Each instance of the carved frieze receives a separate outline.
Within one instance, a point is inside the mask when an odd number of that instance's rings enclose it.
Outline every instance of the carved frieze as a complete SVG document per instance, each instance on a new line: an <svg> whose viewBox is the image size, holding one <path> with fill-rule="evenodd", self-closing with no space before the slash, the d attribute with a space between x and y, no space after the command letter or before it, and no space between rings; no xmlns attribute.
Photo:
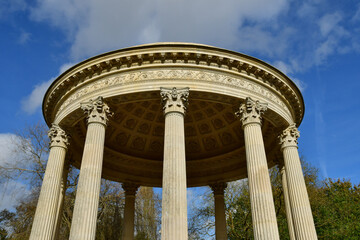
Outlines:
<svg viewBox="0 0 360 240"><path fill-rule="evenodd" d="M61 105L56 115L58 115L70 104L76 100L103 90L119 86L139 83L140 84L147 81L165 80L169 81L176 80L199 81L229 86L245 90L259 95L278 106L291 116L291 114L286 104L275 94L267 88L259 84L246 79L218 73L214 72L205 72L198 70L182 69L171 70L165 69L163 70L147 70L130 73L123 73L107 77L84 85L76 91L71 93L69 92L64 95L63 99L66 99Z"/></svg>

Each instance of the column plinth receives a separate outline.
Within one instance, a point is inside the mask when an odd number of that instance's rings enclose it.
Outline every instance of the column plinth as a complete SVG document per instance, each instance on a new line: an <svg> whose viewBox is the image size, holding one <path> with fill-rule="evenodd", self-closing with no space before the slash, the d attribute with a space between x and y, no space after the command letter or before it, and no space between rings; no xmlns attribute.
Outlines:
<svg viewBox="0 0 360 240"><path fill-rule="evenodd" d="M122 236L122 240L133 240L134 238L134 229L135 209L135 196L139 186L134 184L128 183L121 185L125 192L125 203L124 216L124 220Z"/></svg>
<svg viewBox="0 0 360 240"><path fill-rule="evenodd" d="M267 109L267 104L247 98L244 104L240 106L239 110L236 114L240 119L243 125L245 142L246 155L249 189L251 204L252 219L254 236L255 240L279 239L279 236L272 191L270 179L266 157L265 150L261 128L261 116Z"/></svg>
<svg viewBox="0 0 360 240"><path fill-rule="evenodd" d="M297 146L297 139L300 135L299 132L295 126L295 124L292 124L281 134L280 139L281 148L283 152L286 175L288 186L289 193L289 197L294 228L295 234L297 240L313 239L317 239L317 236L314 223L311 209L307 191L303 174Z"/></svg>
<svg viewBox="0 0 360 240"><path fill-rule="evenodd" d="M295 235L294 229L293 220L290 203L289 196L287 180L286 175L286 171L284 166L282 166L281 169L282 185L284 197L284 200L286 212L288 227L290 240L296 240Z"/></svg>
<svg viewBox="0 0 360 240"><path fill-rule="evenodd" d="M224 195L224 191L228 184L224 183L215 183L217 184L210 185L214 195L215 209L215 230L216 240L227 240L227 233L225 209Z"/></svg>
<svg viewBox="0 0 360 240"><path fill-rule="evenodd" d="M169 89L161 88L161 95L165 120L164 148L163 169L162 196L162 207L161 240L183 240L188 239L187 212L187 190L186 167L185 145L184 122L184 116L188 102L189 88L181 89Z"/></svg>
<svg viewBox="0 0 360 240"><path fill-rule="evenodd" d="M60 193L62 174L63 176L65 158L68 144L68 138L65 132L57 125L53 124L48 133L50 140L50 151L46 169L43 181L32 228L30 238L32 240L37 240L54 239L57 218L59 197Z"/></svg>
<svg viewBox="0 0 360 240"><path fill-rule="evenodd" d="M96 227L99 199L104 148L105 134L105 130L109 115L111 115L109 108L101 96L97 99L81 104L81 107L87 115L87 124L88 124L85 143L81 165L77 190L74 208L73 218L70 233L70 240L81 240L85 239L90 240L95 240Z"/></svg>

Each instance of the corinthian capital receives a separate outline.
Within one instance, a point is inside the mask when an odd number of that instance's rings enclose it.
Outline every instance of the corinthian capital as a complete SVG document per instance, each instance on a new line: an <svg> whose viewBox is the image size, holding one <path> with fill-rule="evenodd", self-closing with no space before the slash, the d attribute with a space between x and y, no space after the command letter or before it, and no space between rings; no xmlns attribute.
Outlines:
<svg viewBox="0 0 360 240"><path fill-rule="evenodd" d="M178 89L175 87L171 89L165 88L160 88L160 93L162 100L164 114L166 114L170 112L179 112L183 114L185 114L188 104L189 88L186 88Z"/></svg>
<svg viewBox="0 0 360 240"><path fill-rule="evenodd" d="M81 103L81 108L85 113L87 116L87 120L88 124L94 122L101 123L105 125L106 125L108 121L108 117L111 117L113 113L110 110L107 104L104 102L103 97L99 97L93 100L91 99L87 102Z"/></svg>
<svg viewBox="0 0 360 240"><path fill-rule="evenodd" d="M50 139L50 147L62 147L67 149L67 147L69 144L69 138L65 131L62 129L56 124L52 124L52 127L49 129L48 134L48 135Z"/></svg>
<svg viewBox="0 0 360 240"><path fill-rule="evenodd" d="M227 186L227 183L223 182L218 182L220 183L217 183L210 185L210 187L212 190L215 196L218 195L222 195L223 197L224 193L224 192Z"/></svg>
<svg viewBox="0 0 360 240"><path fill-rule="evenodd" d="M139 187L139 185L132 183L124 183L123 182L122 187L124 190L126 195L129 196L135 196L137 191Z"/></svg>
<svg viewBox="0 0 360 240"><path fill-rule="evenodd" d="M239 117L243 125L244 126L249 123L257 123L261 124L262 116L262 115L267 109L267 103L261 103L257 100L258 101L255 101L249 97L247 97L245 101L245 103L241 104L239 108L239 111L235 113L237 117Z"/></svg>
<svg viewBox="0 0 360 240"><path fill-rule="evenodd" d="M282 133L279 137L280 139L281 149L292 146L293 147L297 147L297 140L299 136L300 138L300 133L296 127L295 123L293 124L292 124L282 132Z"/></svg>

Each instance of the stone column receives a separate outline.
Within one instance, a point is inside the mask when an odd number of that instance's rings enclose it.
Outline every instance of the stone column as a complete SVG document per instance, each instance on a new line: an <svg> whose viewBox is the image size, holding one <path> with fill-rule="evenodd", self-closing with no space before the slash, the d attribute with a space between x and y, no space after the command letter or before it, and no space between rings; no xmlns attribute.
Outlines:
<svg viewBox="0 0 360 240"><path fill-rule="evenodd" d="M65 132L57 125L53 124L48 133L50 140L50 151L46 169L43 181L32 228L30 238L32 240L38 240L53 239L56 223L57 211L61 185L61 181L63 173L64 165L68 142L68 138Z"/></svg>
<svg viewBox="0 0 360 240"><path fill-rule="evenodd" d="M296 240L295 235L293 222L290 203L289 197L287 180L286 175L286 171L284 166L282 166L281 169L282 184L284 199L286 212L288 227L289 232L290 240Z"/></svg>
<svg viewBox="0 0 360 240"><path fill-rule="evenodd" d="M122 240L133 240L134 238L134 227L135 207L135 196L139 186L134 184L128 183L124 183L122 186L125 192L125 201L124 218L124 222L122 234Z"/></svg>
<svg viewBox="0 0 360 240"><path fill-rule="evenodd" d="M67 180L69 169L70 166L69 161L66 161L61 181L61 185L60 190L58 204L56 218L55 228L54 235L54 239L59 239L60 225L61 227L63 209L63 205L66 192L67 184Z"/></svg>
<svg viewBox="0 0 360 240"><path fill-rule="evenodd" d="M187 187L186 168L185 145L184 122L184 116L188 102L189 88L179 89L169 89L161 88L160 92L162 100L165 119L164 151L163 164L162 197L162 212L161 235L161 240L183 240L188 239L187 212Z"/></svg>
<svg viewBox="0 0 360 240"><path fill-rule="evenodd" d="M252 100L251 98L246 98L245 103L240 106L239 110L236 114L240 119L242 123L244 131L245 144L248 178L253 227L254 237L255 240L271 239L272 240L279 239L279 235L278 230L272 191L265 150L261 128L262 113L267 110L267 104Z"/></svg>
<svg viewBox="0 0 360 240"><path fill-rule="evenodd" d="M109 115L111 115L109 108L101 96L96 99L81 104L81 107L87 116L87 124L88 124L85 143L81 165L77 189L72 222L70 233L70 240L94 240L95 238L100 189L103 158L105 135L105 130Z"/></svg>
<svg viewBox="0 0 360 240"><path fill-rule="evenodd" d="M214 194L215 208L215 228L216 240L227 240L227 233L225 209L224 195L224 191L228 184L224 183L217 183L210 186Z"/></svg>
<svg viewBox="0 0 360 240"><path fill-rule="evenodd" d="M288 128L284 130L280 137L280 141L281 147L283 154L289 193L289 197L291 208L296 239L299 240L311 239L312 240L317 239L317 236L314 223L311 209L306 187L299 156L297 146L297 139L300 135L294 123L288 127Z"/></svg>

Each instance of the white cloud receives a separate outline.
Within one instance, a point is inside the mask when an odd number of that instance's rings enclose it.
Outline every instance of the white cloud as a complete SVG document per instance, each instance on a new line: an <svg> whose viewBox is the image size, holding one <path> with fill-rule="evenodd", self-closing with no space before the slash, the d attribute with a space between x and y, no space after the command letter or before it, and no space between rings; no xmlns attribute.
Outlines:
<svg viewBox="0 0 360 240"><path fill-rule="evenodd" d="M30 192L26 185L18 181L10 180L6 182L1 184L0 183L0 187L2 190L0 194L0 211L4 209L12 210L15 207L19 204L21 200L30 194Z"/></svg>
<svg viewBox="0 0 360 240"><path fill-rule="evenodd" d="M315 65L324 64L329 57L335 54L344 54L354 49L360 51L360 45L353 28L348 26L348 16L341 10L334 12L327 12L324 7L328 2L321 0L304 1L268 0L228 0L224 1L210 0L140 0L130 1L106 0L102 1L92 0L67 0L59 1L37 0L37 4L31 9L31 15L33 20L46 22L51 25L63 30L66 37L70 44L70 61L76 61L108 51L139 44L162 41L178 41L208 44L271 59L277 59L288 64L286 71L293 74L306 70ZM356 20L358 15L353 12L351 17Z"/></svg>
<svg viewBox="0 0 360 240"><path fill-rule="evenodd" d="M285 74L288 74L293 72L292 66L291 65L286 63L282 61L275 61L273 64L273 65Z"/></svg>
<svg viewBox="0 0 360 240"><path fill-rule="evenodd" d="M21 141L21 140L17 135L9 133L0 133L0 154L1 152L0 159L0 166L6 166L11 165L15 163L17 163L18 160L22 158L16 148L16 144L14 143Z"/></svg>
<svg viewBox="0 0 360 240"><path fill-rule="evenodd" d="M291 77L291 75L295 72L294 69L297 69L296 62L286 63L282 61L275 61L273 64L273 65L285 74L289 76L291 80L295 83L301 92L304 92L307 86L307 84L299 79L294 77Z"/></svg>
<svg viewBox="0 0 360 240"><path fill-rule="evenodd" d="M326 60L328 56L332 54L336 51L337 41L335 38L331 37L332 38L329 38L324 42L320 45L318 47L315 52L315 62L319 65L324 62L325 58Z"/></svg>
<svg viewBox="0 0 360 240"><path fill-rule="evenodd" d="M319 23L320 31L323 36L327 36L330 32L338 28L338 25L342 18L341 14L338 12L334 12L336 13L328 14L327 14L320 19Z"/></svg>
<svg viewBox="0 0 360 240"><path fill-rule="evenodd" d="M299 16L304 18L304 17L308 18L310 17L314 17L316 14L316 10L315 6L312 5L312 4L305 2L304 2L297 11L297 13Z"/></svg>
<svg viewBox="0 0 360 240"><path fill-rule="evenodd" d="M242 42L238 40L238 35L245 20L250 21L254 24L264 21L272 21L282 12L287 10L289 3L285 0L275 0L271 1L261 0L248 1L242 0L229 0L225 3L215 0L200 0L196 1L188 0L179 1L171 0L161 0L149 1L145 0L129 1L108 0L104 1L88 0L78 0L52 1L38 0L38 4L32 11L33 19L40 21L48 21L52 24L64 30L72 43L71 53L74 59L81 59L105 51L133 45L157 41L174 41L197 42L231 48L242 46ZM262 42L258 42L259 47L263 49ZM243 35L250 33L248 29Z"/></svg>
<svg viewBox="0 0 360 240"><path fill-rule="evenodd" d="M357 22L355 21L360 21L360 4L358 4L356 13L354 15L351 20Z"/></svg>
<svg viewBox="0 0 360 240"><path fill-rule="evenodd" d="M47 90L51 84L55 79L55 77L49 79L49 80L36 85L35 86L31 93L21 101L21 107L24 112L28 114L33 114L39 109L42 104L43 99L45 94ZM59 70L59 74L63 73L65 71L73 65L75 65L72 63L66 63L61 66Z"/></svg>
<svg viewBox="0 0 360 240"><path fill-rule="evenodd" d="M290 77L293 82L294 82L301 92L304 92L307 87L307 84L303 81L299 80L301 79L296 78L292 78Z"/></svg>
<svg viewBox="0 0 360 240"><path fill-rule="evenodd" d="M22 30L18 39L18 42L23 45L24 44L26 44L30 39L31 34L27 32L23 31Z"/></svg>
<svg viewBox="0 0 360 240"><path fill-rule="evenodd" d="M42 103L43 98L46 92L46 91L55 78L51 78L51 79L47 81L42 83L35 86L30 95L23 99L21 103L22 107L22 110L28 114L32 114L36 112L38 110Z"/></svg>
<svg viewBox="0 0 360 240"><path fill-rule="evenodd" d="M0 194L0 211L3 209L10 209L17 205L22 198L26 196L30 193L25 184L20 181L10 179L6 179L3 175L2 181L0 181L0 187L1 191ZM5 167L12 166L18 164L21 159L24 159L22 155L17 151L15 142L20 140L20 138L13 134L7 133L2 133L0 136L0 166Z"/></svg>
<svg viewBox="0 0 360 240"><path fill-rule="evenodd" d="M27 5L25 1L26 0L12 0L8 1L4 0L6 1L0 1L0 19L7 17L8 15L18 11L23 11L26 9Z"/></svg>
<svg viewBox="0 0 360 240"><path fill-rule="evenodd" d="M66 63L61 66L59 70L59 74L61 74L67 70L74 65L76 64L72 62L68 62L70 63Z"/></svg>

